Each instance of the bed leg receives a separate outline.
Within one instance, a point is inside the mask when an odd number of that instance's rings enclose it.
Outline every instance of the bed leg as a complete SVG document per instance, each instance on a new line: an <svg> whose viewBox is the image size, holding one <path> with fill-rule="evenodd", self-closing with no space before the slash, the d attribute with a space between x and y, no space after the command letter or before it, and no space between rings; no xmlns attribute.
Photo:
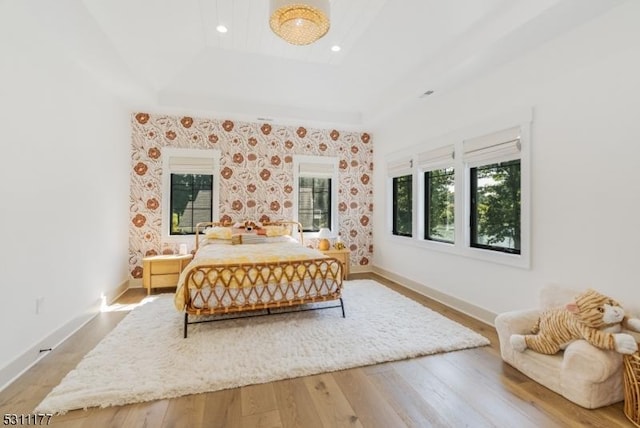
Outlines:
<svg viewBox="0 0 640 428"><path fill-rule="evenodd" d="M343 300L344 299L340 298L342 313L343 318L346 318L345 314L344 303L343 305Z"/></svg>
<svg viewBox="0 0 640 428"><path fill-rule="evenodd" d="M184 323L184 334L183 338L187 338L188 320L188 313L185 312Z"/></svg>

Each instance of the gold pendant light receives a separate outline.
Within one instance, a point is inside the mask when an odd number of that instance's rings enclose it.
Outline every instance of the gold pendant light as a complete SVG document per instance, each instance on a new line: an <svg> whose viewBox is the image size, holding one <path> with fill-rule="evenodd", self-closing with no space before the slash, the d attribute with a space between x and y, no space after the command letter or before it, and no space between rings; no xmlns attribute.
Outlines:
<svg viewBox="0 0 640 428"><path fill-rule="evenodd" d="M289 43L296 45L307 45L316 41L325 35L328 31L330 26L329 19L329 0L271 0L271 8L270 27L274 33Z"/></svg>

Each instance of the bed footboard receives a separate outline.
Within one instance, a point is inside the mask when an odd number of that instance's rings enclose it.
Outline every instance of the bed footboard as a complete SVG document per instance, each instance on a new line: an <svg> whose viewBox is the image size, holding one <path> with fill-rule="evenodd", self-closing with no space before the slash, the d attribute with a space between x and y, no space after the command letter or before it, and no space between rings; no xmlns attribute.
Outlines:
<svg viewBox="0 0 640 428"><path fill-rule="evenodd" d="M185 303L185 338L187 334L188 315L206 315L236 313L247 311L289 307L309 303L327 301L340 299L340 305L344 318L344 309L341 298L342 284L342 263L334 258L317 258L311 259L258 263L251 263L216 265L201 265L190 268L186 275L183 290Z"/></svg>

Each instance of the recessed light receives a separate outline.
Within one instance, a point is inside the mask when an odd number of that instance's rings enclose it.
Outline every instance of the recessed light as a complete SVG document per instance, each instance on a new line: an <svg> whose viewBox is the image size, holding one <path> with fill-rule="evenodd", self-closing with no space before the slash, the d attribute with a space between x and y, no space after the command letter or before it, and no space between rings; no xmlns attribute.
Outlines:
<svg viewBox="0 0 640 428"><path fill-rule="evenodd" d="M216 30L220 33L226 33L228 32L228 28L226 26L222 25L218 25L216 28Z"/></svg>
<svg viewBox="0 0 640 428"><path fill-rule="evenodd" d="M341 50L341 47L337 45L335 45L331 47L331 49L333 52L337 52Z"/></svg>

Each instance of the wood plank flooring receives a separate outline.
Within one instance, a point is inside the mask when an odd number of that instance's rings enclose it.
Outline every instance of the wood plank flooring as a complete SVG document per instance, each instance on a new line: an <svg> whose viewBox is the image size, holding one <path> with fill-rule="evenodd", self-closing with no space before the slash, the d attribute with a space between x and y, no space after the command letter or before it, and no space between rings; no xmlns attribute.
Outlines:
<svg viewBox="0 0 640 428"><path fill-rule="evenodd" d="M595 410L585 410L531 380L501 360L496 332L492 327L373 274L358 274L351 277L374 279L489 338L491 346L412 359L227 390L124 406L73 411L52 417L51 425L61 427L218 427L222 428L245 427L379 427L383 428L404 427L627 427L634 426L624 417L622 403ZM46 395L128 312L114 311L100 314L0 393L0 409L2 413L30 413ZM131 289L117 303L124 306L138 303L147 293L141 289Z"/></svg>

